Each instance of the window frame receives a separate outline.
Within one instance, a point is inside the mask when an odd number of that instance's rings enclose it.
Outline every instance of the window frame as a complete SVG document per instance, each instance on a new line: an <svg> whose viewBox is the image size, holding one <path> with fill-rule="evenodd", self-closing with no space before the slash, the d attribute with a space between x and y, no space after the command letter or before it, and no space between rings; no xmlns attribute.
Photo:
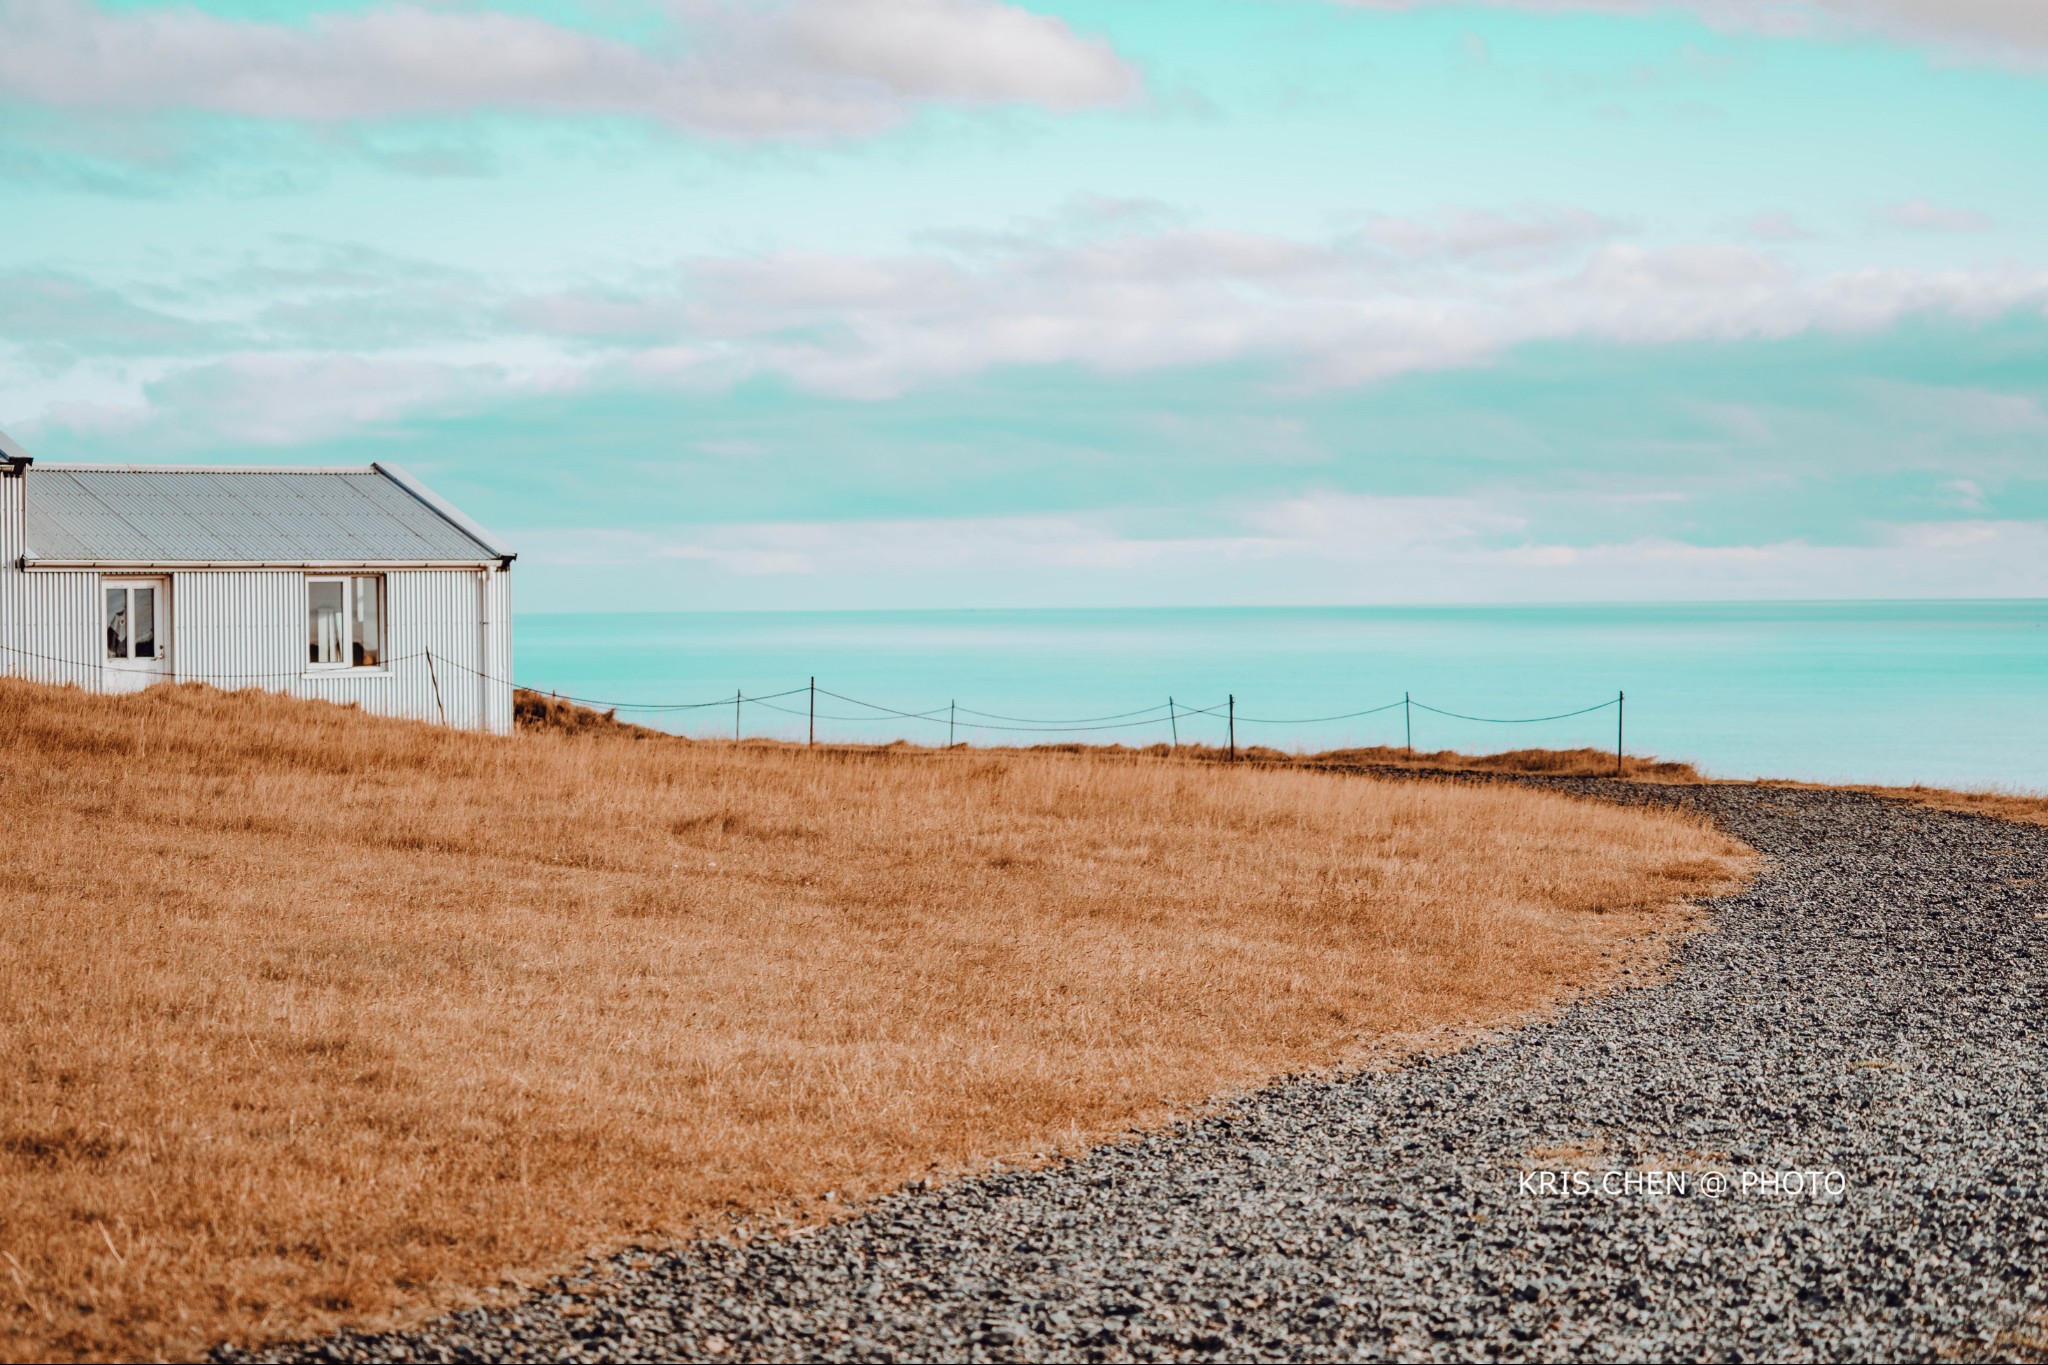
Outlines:
<svg viewBox="0 0 2048 1365"><path fill-rule="evenodd" d="M302 622L308 633L309 657L305 665L307 675L328 676L338 674L373 675L388 674L390 653L387 578L383 573L332 572L304 574L304 616ZM342 589L341 613L344 626L343 649L347 657L341 662L327 664L310 659L313 587L321 583L337 583ZM380 657L376 663L358 664L353 661L353 631L357 594L364 583L370 583L375 595Z"/></svg>
<svg viewBox="0 0 2048 1365"><path fill-rule="evenodd" d="M101 663L103 667L128 671L163 672L169 669L170 645L167 628L168 622L169 580L156 576L119 576L103 575L100 581L99 603L101 612ZM116 591L124 594L124 610L127 620L127 654L118 656L107 652L104 641L106 597ZM145 589L151 594L153 653L148 655L135 654L134 613L135 592Z"/></svg>

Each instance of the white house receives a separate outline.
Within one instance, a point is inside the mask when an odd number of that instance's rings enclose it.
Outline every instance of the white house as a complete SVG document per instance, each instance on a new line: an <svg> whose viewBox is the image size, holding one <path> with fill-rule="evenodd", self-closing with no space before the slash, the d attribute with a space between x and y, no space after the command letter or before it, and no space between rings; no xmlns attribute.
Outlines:
<svg viewBox="0 0 2048 1365"><path fill-rule="evenodd" d="M200 681L228 689L252 687L359 705L366 711L505 733L512 729L510 570L514 555L482 528L397 468L213 468L39 464L0 433L0 670L101 691L130 691L160 681Z"/></svg>

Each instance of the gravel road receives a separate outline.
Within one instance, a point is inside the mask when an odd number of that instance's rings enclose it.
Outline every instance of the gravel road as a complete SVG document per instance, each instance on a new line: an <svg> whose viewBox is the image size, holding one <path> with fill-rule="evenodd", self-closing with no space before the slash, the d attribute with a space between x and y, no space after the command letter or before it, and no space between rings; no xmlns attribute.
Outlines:
<svg viewBox="0 0 2048 1365"><path fill-rule="evenodd" d="M1114 1146L1048 1171L1000 1173L892 1197L852 1220L789 1238L697 1245L557 1284L516 1304L453 1315L406 1334L335 1338L290 1348L294 1359L1495 1359L1756 1360L2042 1357L2048 1304L2048 830L1907 807L1852 793L1743 787L1642 788L1594 783L1581 788L1699 808L1769 856L1753 889L1715 903L1718 931L1691 938L1658 982L1579 1005L1550 1021L1396 1072L1277 1084L1216 1117Z"/></svg>

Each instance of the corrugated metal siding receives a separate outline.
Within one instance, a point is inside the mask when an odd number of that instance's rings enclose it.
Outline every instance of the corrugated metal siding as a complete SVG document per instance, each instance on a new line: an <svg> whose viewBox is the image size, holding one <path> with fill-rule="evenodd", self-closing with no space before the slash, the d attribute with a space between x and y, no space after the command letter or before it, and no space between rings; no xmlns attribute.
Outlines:
<svg viewBox="0 0 2048 1365"><path fill-rule="evenodd" d="M512 730L510 570L494 567L483 572L481 585L485 608L483 618L479 623L479 649L480 671L477 681L480 727L494 733L509 734Z"/></svg>
<svg viewBox="0 0 2048 1365"><path fill-rule="evenodd" d="M288 569L217 569L107 574L88 569L22 569L23 553L45 548L32 540L35 498L53 477L121 484L121 499L88 499L75 523L124 553L76 555L80 558L131 558L138 517L149 541L178 548L163 560L210 557L226 547L224 528L234 530L232 553L308 559L445 558L476 554L477 544L380 473L209 473L30 469L23 478L0 478L0 671L97 690L130 690L157 677L104 666L102 578L153 576L170 580L167 606L170 677L231 688L256 687L362 706L366 711L507 733L512 729L510 573L492 561L472 568L386 571L387 657L394 661L385 673L317 673L306 667L306 573ZM272 480L327 480L323 515L342 518L342 530L305 525L308 497ZM251 526L272 539L252 552ZM398 519L379 522L380 507Z"/></svg>
<svg viewBox="0 0 2048 1365"><path fill-rule="evenodd" d="M24 533L23 479L0 477L0 647L0 669L36 680L95 688L103 686L101 661L104 651L100 575L89 571L26 573L20 567Z"/></svg>
<svg viewBox="0 0 2048 1365"><path fill-rule="evenodd" d="M26 648L24 636L26 605L25 588L19 566L23 525L23 483L20 478L0 477L0 671L23 672L26 661L16 652Z"/></svg>
<svg viewBox="0 0 2048 1365"><path fill-rule="evenodd" d="M359 703L368 711L433 720L467 728L487 728L474 677L481 666L476 573L456 571L408 571L386 575L389 651L395 661L390 678L310 675L303 694ZM421 655L429 651L434 655L432 665Z"/></svg>
<svg viewBox="0 0 2048 1365"><path fill-rule="evenodd" d="M178 681L205 681L230 690L251 686L292 692L305 668L305 576L293 571L238 570L182 572L173 575L172 664Z"/></svg>
<svg viewBox="0 0 2048 1365"><path fill-rule="evenodd" d="M58 561L143 562L236 561L262 563L490 561L497 556L380 471L236 471L99 469L36 466L26 472L25 546L32 557Z"/></svg>
<svg viewBox="0 0 2048 1365"><path fill-rule="evenodd" d="M253 687L363 707L366 712L510 733L511 719L509 572L490 570L393 571L385 575L388 671L373 673L309 671L306 659L306 574L289 570L197 570L167 574L170 660L174 680L204 682L230 690ZM11 558L0 569L0 640L11 652L0 656L0 669L45 681L74 683L93 690L121 691L146 684L152 677L101 666L101 574L85 571L20 570ZM17 540L20 521L0 505L0 550Z"/></svg>
<svg viewBox="0 0 2048 1365"><path fill-rule="evenodd" d="M204 570L178 572L173 596L181 611L174 622L177 678L233 688L254 686L360 707L368 712L505 732L510 730L510 688L502 683L484 684L483 629L478 617L481 572L464 570L397 571L385 574L388 670L374 673L316 671L306 667L306 575L296 571ZM509 625L493 622L493 634L509 634ZM489 578L504 580L508 574L489 570Z"/></svg>
<svg viewBox="0 0 2048 1365"><path fill-rule="evenodd" d="M482 576L480 598L482 603L480 675L473 681L478 690L484 728L497 733L510 733L513 727L511 679L513 675L510 572L502 569L491 569Z"/></svg>
<svg viewBox="0 0 2048 1365"><path fill-rule="evenodd" d="M46 682L71 683L90 688L106 686L100 661L105 654L103 612L100 576L90 570L24 574L27 665L30 675Z"/></svg>

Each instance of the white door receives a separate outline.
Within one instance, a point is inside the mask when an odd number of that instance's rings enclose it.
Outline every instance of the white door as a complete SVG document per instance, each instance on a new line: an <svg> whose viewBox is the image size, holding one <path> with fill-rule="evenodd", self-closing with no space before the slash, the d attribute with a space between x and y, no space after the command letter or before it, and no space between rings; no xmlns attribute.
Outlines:
<svg viewBox="0 0 2048 1365"><path fill-rule="evenodd" d="M168 581L160 578L103 579L104 623L104 654L109 685L116 690L137 689L170 676L169 605Z"/></svg>

